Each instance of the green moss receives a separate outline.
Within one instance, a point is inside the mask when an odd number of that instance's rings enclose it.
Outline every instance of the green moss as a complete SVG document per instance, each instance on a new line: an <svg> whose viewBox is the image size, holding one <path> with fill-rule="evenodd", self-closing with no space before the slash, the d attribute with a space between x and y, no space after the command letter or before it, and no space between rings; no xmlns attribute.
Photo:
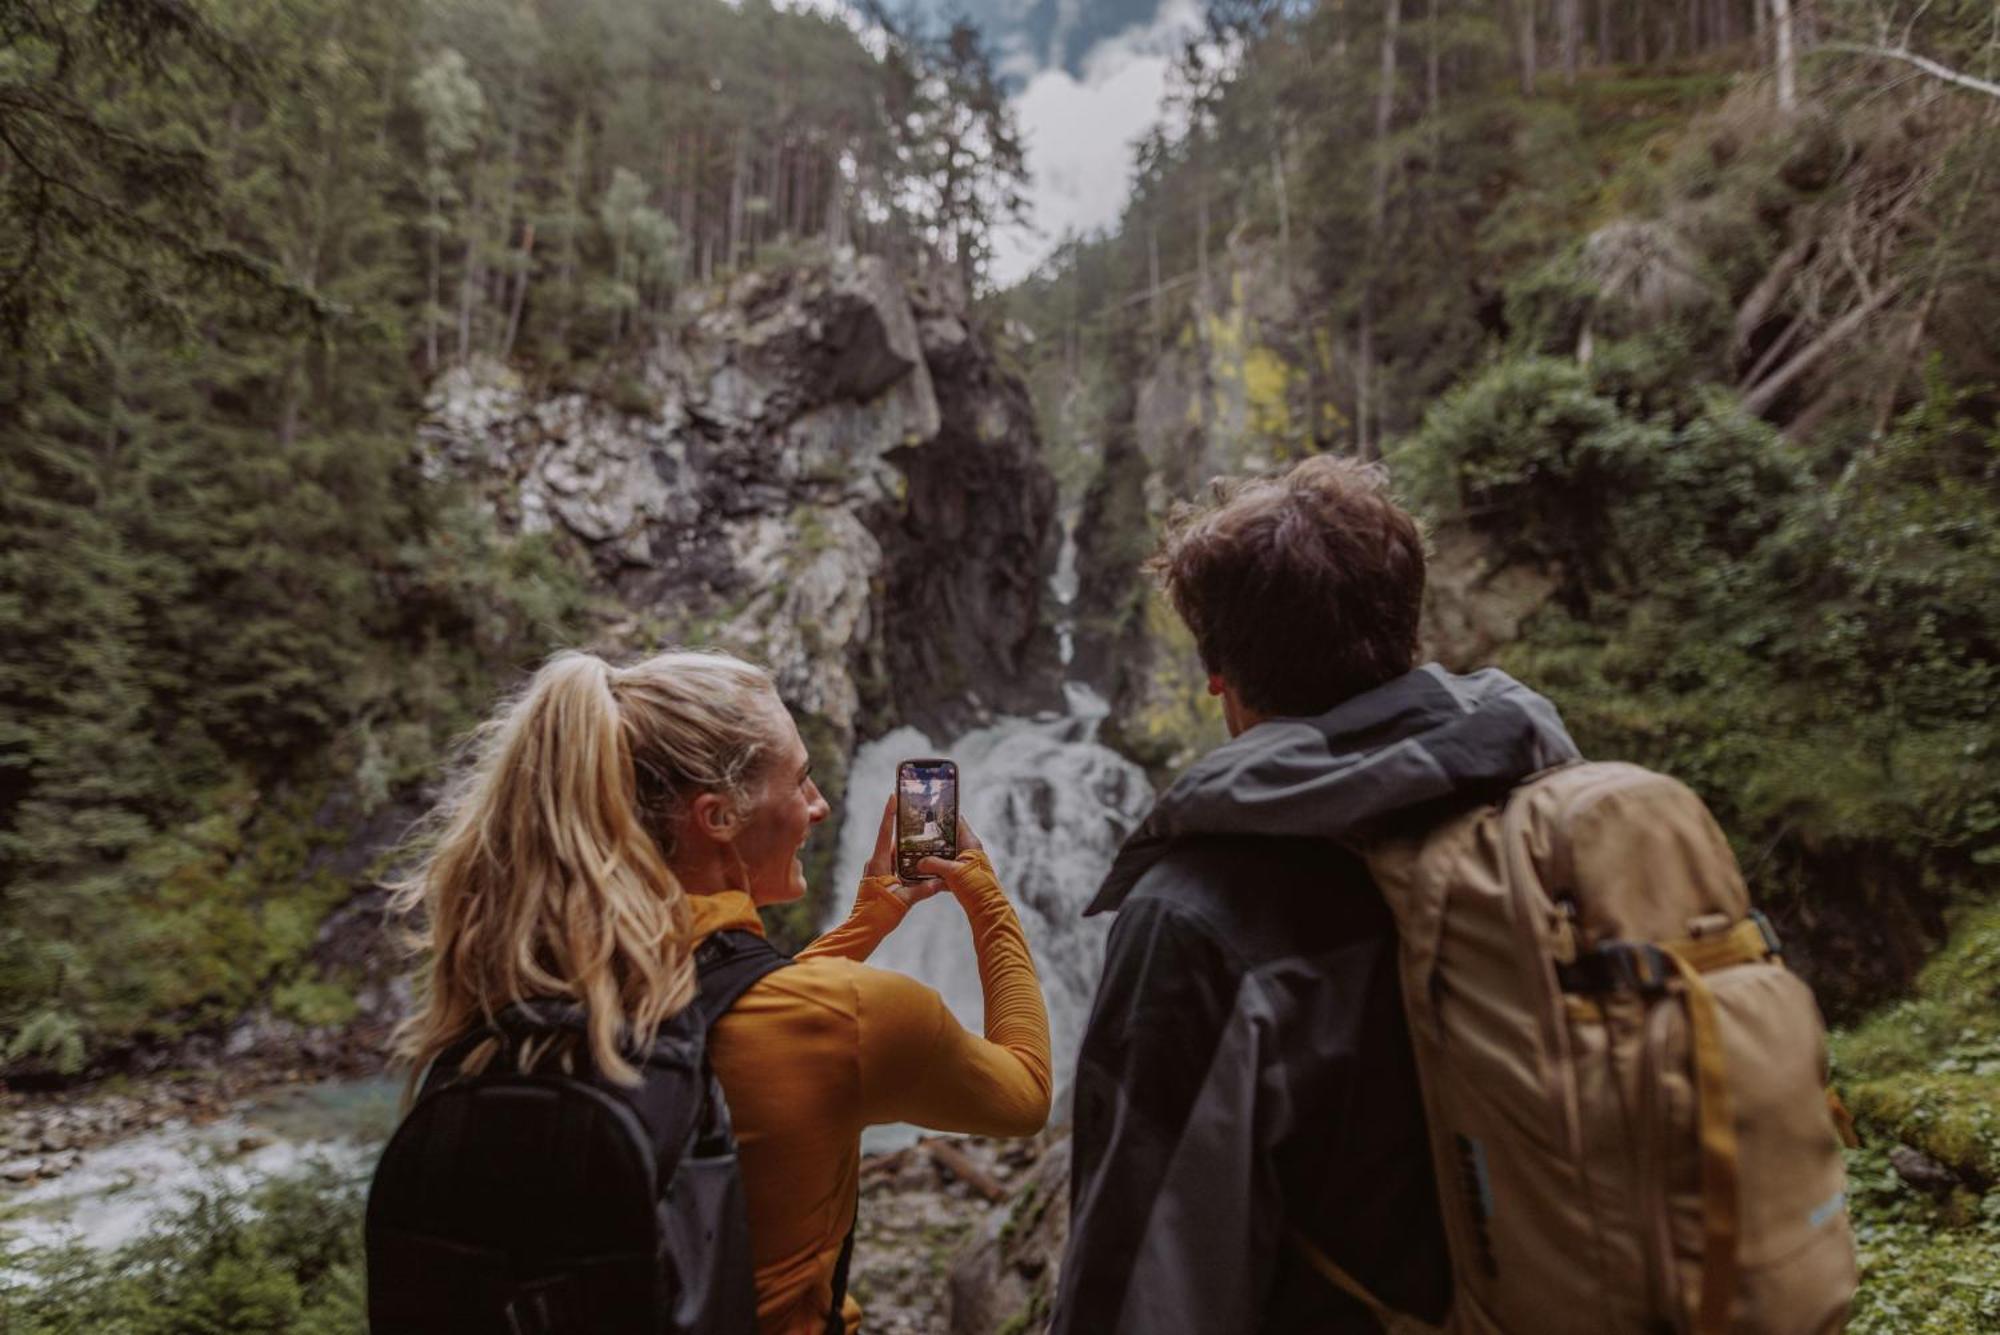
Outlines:
<svg viewBox="0 0 2000 1335"><path fill-rule="evenodd" d="M1981 1200L1964 1191L1940 1202L1912 1190L1893 1172L1881 1147L1849 1152L1849 1190L1860 1264L1860 1285L1847 1329L1855 1335L1951 1335L2000 1328L2000 1193L1989 1193Z"/></svg>
<svg viewBox="0 0 2000 1335"><path fill-rule="evenodd" d="M1924 969L1911 996L1833 1038L1837 1083L1864 1133L1913 1145L1983 1188L2000 1182L2000 1003L2000 902L1967 909L1957 918L1947 945Z"/></svg>
<svg viewBox="0 0 2000 1335"><path fill-rule="evenodd" d="M273 992L272 1005L277 1014L309 1028L339 1025L351 1020L357 1012L357 1003L351 988L334 981L299 978L279 985Z"/></svg>
<svg viewBox="0 0 2000 1335"><path fill-rule="evenodd" d="M2000 987L2000 902L1961 911L1945 948L1926 966L1910 996L1832 1038L1836 1083L1867 1144L1849 1155L1850 1199L1860 1252L1861 1286L1849 1329L1867 1335L1934 1335L2000 1328L2000 1175L2000 1017L1993 1003ZM1969 1186L1937 1200L1905 1185L1888 1163L1887 1151L1896 1141L1913 1146L1957 1171Z"/></svg>
<svg viewBox="0 0 2000 1335"><path fill-rule="evenodd" d="M1104 723L1106 742L1149 769L1156 778L1181 766L1227 738L1219 702L1207 693L1206 680L1190 634L1162 593L1148 590L1142 610L1150 653L1147 662L1148 676L1138 691L1130 693L1131 706Z"/></svg>

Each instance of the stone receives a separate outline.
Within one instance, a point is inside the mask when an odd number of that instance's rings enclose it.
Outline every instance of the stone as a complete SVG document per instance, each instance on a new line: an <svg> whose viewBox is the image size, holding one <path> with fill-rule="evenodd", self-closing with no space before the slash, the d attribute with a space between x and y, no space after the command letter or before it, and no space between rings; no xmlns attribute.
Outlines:
<svg viewBox="0 0 2000 1335"><path fill-rule="evenodd" d="M42 1160L35 1157L20 1157L8 1161L4 1166L0 1166L0 1176L11 1182L24 1182L34 1179L42 1170Z"/></svg>
<svg viewBox="0 0 2000 1335"><path fill-rule="evenodd" d="M1897 1144L1889 1149L1887 1157L1893 1169L1904 1182L1920 1192L1939 1196L1948 1195L1962 1184L1958 1176L1952 1169L1921 1151L1907 1145Z"/></svg>
<svg viewBox="0 0 2000 1335"><path fill-rule="evenodd" d="M1524 623L1552 599L1559 584L1558 572L1545 566L1500 560L1493 544L1461 524L1445 524L1432 535L1433 553L1427 567L1426 594L1420 622L1421 653L1457 672L1487 666L1496 651L1520 637Z"/></svg>
<svg viewBox="0 0 2000 1335"><path fill-rule="evenodd" d="M1054 1286L1067 1236L1070 1145L1067 1127L1048 1135L1040 1161L1024 1176L1011 1199L992 1210L950 1267L950 1332L954 1335L983 1335L1000 1329L1039 1330L1054 1295Z"/></svg>

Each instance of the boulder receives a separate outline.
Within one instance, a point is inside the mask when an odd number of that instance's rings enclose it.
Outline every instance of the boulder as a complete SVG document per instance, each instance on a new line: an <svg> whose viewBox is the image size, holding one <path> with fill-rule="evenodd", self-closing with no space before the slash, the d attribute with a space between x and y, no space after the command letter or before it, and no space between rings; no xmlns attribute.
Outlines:
<svg viewBox="0 0 2000 1335"><path fill-rule="evenodd" d="M953 1335L986 1335L1003 1330L1025 1334L1045 1330L1067 1238L1070 1143L1067 1127L1053 1134L1040 1158L1005 1205L991 1213L950 1267L950 1330Z"/></svg>

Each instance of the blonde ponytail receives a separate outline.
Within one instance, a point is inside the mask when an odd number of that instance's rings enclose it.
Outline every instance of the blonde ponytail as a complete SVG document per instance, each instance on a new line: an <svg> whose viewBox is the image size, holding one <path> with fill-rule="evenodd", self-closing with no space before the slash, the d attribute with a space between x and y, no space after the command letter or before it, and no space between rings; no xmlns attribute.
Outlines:
<svg viewBox="0 0 2000 1335"><path fill-rule="evenodd" d="M418 1010L397 1029L397 1054L418 1072L451 1042L518 1000L553 999L576 1002L588 1012L588 1051L598 1071L629 1084L639 1077L627 1055L648 1046L661 1023L688 1003L694 990L689 904L667 862L679 814L696 791L719 791L741 801L768 746L769 721L758 701L772 694L768 673L722 654L667 653L620 671L590 653L564 652L557 655L472 738L471 762L431 818L429 848L412 874L395 888L394 908L415 924L414 942L428 955ZM491 1054L482 1048L466 1065L475 1068Z"/></svg>

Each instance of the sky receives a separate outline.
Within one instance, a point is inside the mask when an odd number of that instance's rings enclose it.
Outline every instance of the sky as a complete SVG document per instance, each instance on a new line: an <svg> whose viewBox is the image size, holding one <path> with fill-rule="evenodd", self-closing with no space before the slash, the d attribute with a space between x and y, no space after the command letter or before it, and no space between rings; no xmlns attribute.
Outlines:
<svg viewBox="0 0 2000 1335"><path fill-rule="evenodd" d="M1091 232L1115 224L1129 191L1132 145L1158 118L1172 61L1184 38L1201 28L1201 0L918 0L940 23L961 14L975 21L999 55L1001 71L1017 90L1013 99L1027 156L1031 228L1008 229L996 238L992 279L1003 288L1027 276L1068 231Z"/></svg>

